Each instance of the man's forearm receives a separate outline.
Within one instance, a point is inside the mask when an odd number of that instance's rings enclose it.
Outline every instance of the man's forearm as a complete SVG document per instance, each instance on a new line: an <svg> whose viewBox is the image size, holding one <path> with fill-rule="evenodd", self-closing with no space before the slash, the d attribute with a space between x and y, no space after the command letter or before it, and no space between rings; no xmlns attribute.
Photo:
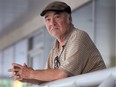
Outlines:
<svg viewBox="0 0 116 87"><path fill-rule="evenodd" d="M30 79L33 79L41 81L51 81L63 78L68 77L68 75L66 73L59 69L49 69L45 70L33 70L30 75Z"/></svg>
<svg viewBox="0 0 116 87"><path fill-rule="evenodd" d="M45 81L41 81L33 79L25 79L23 80L19 80L19 81L28 83L40 85L39 84L45 83Z"/></svg>

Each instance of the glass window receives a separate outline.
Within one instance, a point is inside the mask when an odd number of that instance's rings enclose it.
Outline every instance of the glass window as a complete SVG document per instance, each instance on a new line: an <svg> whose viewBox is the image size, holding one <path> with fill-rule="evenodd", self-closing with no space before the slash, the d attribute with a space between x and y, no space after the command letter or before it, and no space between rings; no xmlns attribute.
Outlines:
<svg viewBox="0 0 116 87"><path fill-rule="evenodd" d="M43 65L44 62L42 56L43 58L42 52L38 53L38 54L33 56L33 68L36 69L43 69L45 65Z"/></svg>
<svg viewBox="0 0 116 87"><path fill-rule="evenodd" d="M27 58L28 44L28 40L26 39L27 40L23 40L18 43L14 46L15 54L15 63L22 64L27 63Z"/></svg>
<svg viewBox="0 0 116 87"><path fill-rule="evenodd" d="M32 45L33 49L34 49L39 47L43 45L44 43L43 44L44 38L44 34L43 29L40 29L36 35L34 35L32 44L33 46Z"/></svg>
<svg viewBox="0 0 116 87"><path fill-rule="evenodd" d="M0 52L0 76L2 76L2 72L3 68L2 59L3 59L2 56L2 52Z"/></svg>
<svg viewBox="0 0 116 87"><path fill-rule="evenodd" d="M98 48L102 54L102 55L107 66L108 66L109 68L111 59L115 54L115 0L96 0L96 19L95 17L96 21L96 30L95 28L96 32L96 44Z"/></svg>
<svg viewBox="0 0 116 87"><path fill-rule="evenodd" d="M30 60L29 64L31 67L32 65L34 69L43 69L44 68L47 61L48 55L51 47L52 39L48 33L45 27L42 28L38 30L40 31L36 32L36 34L34 34L32 40L31 39L32 43L32 48L29 53L29 62Z"/></svg>
<svg viewBox="0 0 116 87"><path fill-rule="evenodd" d="M87 32L89 34L93 41L94 41L94 23L93 14L93 10L92 5L93 7L92 3L89 3L81 7L74 11L73 10L72 16L72 20L75 27L81 30L83 30Z"/></svg>
<svg viewBox="0 0 116 87"><path fill-rule="evenodd" d="M3 51L3 74L4 76L8 76L12 74L8 72L8 68L9 69L13 66L10 64L12 64L14 60L13 53L13 46L12 46L8 48Z"/></svg>

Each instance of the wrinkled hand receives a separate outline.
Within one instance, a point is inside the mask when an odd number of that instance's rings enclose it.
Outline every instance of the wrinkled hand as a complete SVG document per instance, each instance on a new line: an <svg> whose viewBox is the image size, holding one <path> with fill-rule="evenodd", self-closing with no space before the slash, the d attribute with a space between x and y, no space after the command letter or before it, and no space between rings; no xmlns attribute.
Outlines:
<svg viewBox="0 0 116 87"><path fill-rule="evenodd" d="M26 64L22 65L14 63L12 64L13 68L8 70L8 71L13 73L13 75L11 77L17 80L24 81L22 80L28 79L32 79L30 78L31 74L31 72L34 70L32 68L27 66Z"/></svg>

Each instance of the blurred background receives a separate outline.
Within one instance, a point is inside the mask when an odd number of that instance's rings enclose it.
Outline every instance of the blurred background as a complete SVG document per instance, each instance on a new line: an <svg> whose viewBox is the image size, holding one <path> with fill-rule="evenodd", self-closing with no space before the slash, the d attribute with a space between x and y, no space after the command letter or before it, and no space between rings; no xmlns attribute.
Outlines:
<svg viewBox="0 0 116 87"><path fill-rule="evenodd" d="M46 5L47 4L55 0L0 0L0 87L27 87L27 83L22 83L8 77L12 74L8 72L8 68L12 68L11 64L14 62L16 63L23 64L25 63L31 66L35 69L40 69L44 68L45 65L48 57L49 52L52 46L54 40L48 33L45 26L41 16L39 15L42 10ZM116 18L115 19L116 13L115 15L116 8L116 4L115 0L56 0L58 1L63 1L70 5L72 9L72 13L73 23L76 28L86 31L88 33L100 52L107 67L108 68L116 66L116 38L115 34L116 34L115 24Z"/></svg>

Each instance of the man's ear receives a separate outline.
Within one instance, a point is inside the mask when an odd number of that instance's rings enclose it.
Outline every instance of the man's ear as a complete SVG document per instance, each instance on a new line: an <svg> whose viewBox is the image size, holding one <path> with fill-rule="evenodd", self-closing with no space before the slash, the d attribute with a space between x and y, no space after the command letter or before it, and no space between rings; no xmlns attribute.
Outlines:
<svg viewBox="0 0 116 87"><path fill-rule="evenodd" d="M68 23L72 23L72 16L70 15L68 15L67 20Z"/></svg>
<svg viewBox="0 0 116 87"><path fill-rule="evenodd" d="M73 16L69 15L69 19L72 23L72 17Z"/></svg>

